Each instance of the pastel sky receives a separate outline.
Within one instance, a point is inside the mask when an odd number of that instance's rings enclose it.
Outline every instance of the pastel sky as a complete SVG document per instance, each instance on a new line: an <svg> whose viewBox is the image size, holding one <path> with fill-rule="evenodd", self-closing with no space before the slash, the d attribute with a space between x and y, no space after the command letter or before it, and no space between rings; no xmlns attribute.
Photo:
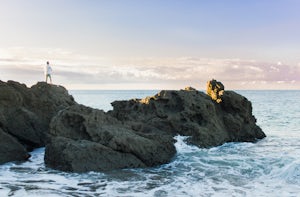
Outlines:
<svg viewBox="0 0 300 197"><path fill-rule="evenodd" d="M49 60L54 71L53 76L54 83L66 86L71 89L180 89L188 86L192 86L198 89L205 89L206 81L212 78L222 81L226 89L300 89L300 0L253 0L249 1L235 0L0 0L0 80L4 81L11 80L19 81L30 86L44 79L43 72L43 65Z"/></svg>

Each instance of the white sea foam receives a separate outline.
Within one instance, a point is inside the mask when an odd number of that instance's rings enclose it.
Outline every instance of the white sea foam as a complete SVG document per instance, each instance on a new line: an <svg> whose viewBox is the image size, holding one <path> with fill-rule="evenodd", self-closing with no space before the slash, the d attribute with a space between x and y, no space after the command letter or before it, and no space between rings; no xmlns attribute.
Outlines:
<svg viewBox="0 0 300 197"><path fill-rule="evenodd" d="M45 168L43 161L43 153L44 149L38 149L32 153L32 162L27 162L20 164L9 163L1 167L1 195L24 196L66 196L75 195L86 196L90 195L117 196L228 196L269 196L270 193L274 196L295 196L299 190L299 160L294 157L284 156L277 158L278 154L265 154L278 146L272 146L273 140L265 140L256 144L246 143L229 143L222 146L209 149L201 149L195 146L186 145L185 141L186 137L177 136L175 145L177 153L173 161L170 163L157 168L114 171L106 174L93 172L81 174L73 173L65 173Z"/></svg>

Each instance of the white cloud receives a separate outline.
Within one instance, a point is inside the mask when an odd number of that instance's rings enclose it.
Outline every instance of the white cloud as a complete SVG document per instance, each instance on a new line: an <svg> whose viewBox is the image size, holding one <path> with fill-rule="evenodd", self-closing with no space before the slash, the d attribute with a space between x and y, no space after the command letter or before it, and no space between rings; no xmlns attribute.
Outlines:
<svg viewBox="0 0 300 197"><path fill-rule="evenodd" d="M219 59L190 57L168 58L111 58L97 57L78 54L60 49L45 49L16 47L7 49L0 49L1 54L0 59L0 80L7 80L11 79L27 83L31 85L44 78L42 72L42 67L48 59L54 68L54 82L72 87L96 87L100 88L119 87L127 88L125 87L153 87L152 89L172 88L177 89L190 85L204 90L206 81L212 78L222 81L228 89L237 89L246 88L250 89L269 87L270 85L283 84L287 82L294 88L300 88L300 67L281 64L277 62L263 62L252 60L230 59Z"/></svg>
<svg viewBox="0 0 300 197"><path fill-rule="evenodd" d="M270 66L270 69L276 72L279 72L280 71L279 68L278 68L275 66ZM279 65L278 63L277 65ZM280 64L280 66L281 66L281 65Z"/></svg>
<svg viewBox="0 0 300 197"><path fill-rule="evenodd" d="M255 72L260 73L264 71L260 68L256 66L249 66L249 69L254 71Z"/></svg>

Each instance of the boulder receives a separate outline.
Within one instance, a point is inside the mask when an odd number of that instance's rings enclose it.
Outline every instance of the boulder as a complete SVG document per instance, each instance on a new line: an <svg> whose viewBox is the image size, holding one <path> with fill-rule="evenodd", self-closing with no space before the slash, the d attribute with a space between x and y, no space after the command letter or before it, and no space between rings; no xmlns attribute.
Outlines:
<svg viewBox="0 0 300 197"><path fill-rule="evenodd" d="M17 138L19 142L25 146L28 151L30 151L34 148L43 146L45 144L46 140L46 134L48 127L45 122L42 121L39 116L27 108L25 107L13 107L5 110L6 123L4 127L7 133Z"/></svg>
<svg viewBox="0 0 300 197"><path fill-rule="evenodd" d="M30 156L27 152L25 148L13 137L10 135L6 133L0 128L0 164L1 164L12 161L19 161L28 159Z"/></svg>
<svg viewBox="0 0 300 197"><path fill-rule="evenodd" d="M221 98L224 92L224 86L221 82L217 81L214 79L213 79L209 81L208 80L206 90L208 95L212 98L212 100L216 101L218 103L222 102L222 98Z"/></svg>
<svg viewBox="0 0 300 197"><path fill-rule="evenodd" d="M168 135L160 135L156 133L139 133L134 130L113 117L100 110L94 109L80 105L74 105L58 113L52 120L50 126L51 142L46 146L45 157L45 162L47 166L60 170L77 172L94 171L101 171L121 168L146 167L162 164L169 162L175 153L174 141L172 137Z"/></svg>
<svg viewBox="0 0 300 197"><path fill-rule="evenodd" d="M254 142L258 139L261 139L267 136L265 134L260 127L256 125L256 118L252 114L252 105L250 101L246 98L240 95L233 91L224 91L220 105L215 105L220 108L219 110L223 120L225 127L229 134L231 141L244 142Z"/></svg>
<svg viewBox="0 0 300 197"><path fill-rule="evenodd" d="M23 146L22 150L19 155L23 155L23 149L30 151L34 149L45 145L48 138L49 124L53 116L59 111L71 105L75 104L73 97L69 95L66 89L61 86L51 85L44 82L40 82L30 88L26 87L26 85L13 81L4 82L0 81L0 128L5 135L10 137L17 141L19 145L16 145L16 150L21 150L19 146ZM4 146L0 146L0 151L5 152ZM24 157L16 157L17 159ZM9 143L12 144L17 144L15 143ZM10 161L16 160L14 159Z"/></svg>

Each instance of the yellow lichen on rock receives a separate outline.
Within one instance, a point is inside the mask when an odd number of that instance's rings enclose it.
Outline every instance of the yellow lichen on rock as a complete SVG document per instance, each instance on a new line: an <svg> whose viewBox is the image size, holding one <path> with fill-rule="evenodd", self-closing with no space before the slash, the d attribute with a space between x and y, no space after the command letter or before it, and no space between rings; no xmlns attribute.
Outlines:
<svg viewBox="0 0 300 197"><path fill-rule="evenodd" d="M206 87L207 94L213 99L211 100L217 101L215 102L220 103L222 102L222 98L221 97L223 96L224 90L224 85L220 82L215 80L215 79L211 79L213 80L208 81Z"/></svg>
<svg viewBox="0 0 300 197"><path fill-rule="evenodd" d="M196 91L196 89L190 86L187 87L186 86L184 90L187 91Z"/></svg>

